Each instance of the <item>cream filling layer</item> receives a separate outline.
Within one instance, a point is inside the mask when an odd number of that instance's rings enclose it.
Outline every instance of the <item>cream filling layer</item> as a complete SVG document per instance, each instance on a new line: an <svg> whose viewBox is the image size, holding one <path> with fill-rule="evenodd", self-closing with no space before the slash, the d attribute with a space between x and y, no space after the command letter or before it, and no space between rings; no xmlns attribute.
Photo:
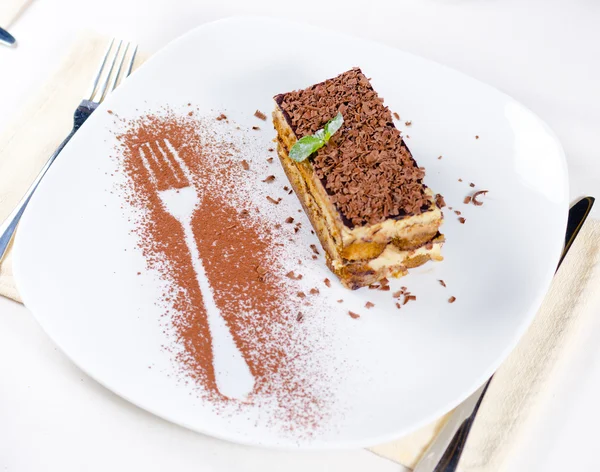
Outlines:
<svg viewBox="0 0 600 472"><path fill-rule="evenodd" d="M357 226L351 229L345 225L342 226L342 238L345 247L355 241L361 241L386 242L395 237L400 237L414 225L439 225L443 218L441 210L436 205L432 203L433 209L420 214L396 220L391 218L374 225ZM425 192L433 202L434 194L428 187Z"/></svg>
<svg viewBox="0 0 600 472"><path fill-rule="evenodd" d="M419 256L426 255L435 260L442 260L441 249L443 243L439 242L440 243L433 243L433 247L431 249L427 249L425 245L411 251L401 250L392 244L388 245L381 255L368 262L369 267L376 271L380 269L395 266L402 265L407 259Z"/></svg>

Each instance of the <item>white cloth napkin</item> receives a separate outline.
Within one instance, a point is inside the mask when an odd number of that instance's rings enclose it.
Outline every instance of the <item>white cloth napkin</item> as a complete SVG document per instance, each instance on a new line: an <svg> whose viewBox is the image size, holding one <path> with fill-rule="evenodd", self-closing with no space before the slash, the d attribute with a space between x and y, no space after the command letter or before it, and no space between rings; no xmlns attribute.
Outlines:
<svg viewBox="0 0 600 472"><path fill-rule="evenodd" d="M5 28L9 28L19 15L31 4L33 0L0 0L0 27Z"/></svg>
<svg viewBox="0 0 600 472"><path fill-rule="evenodd" d="M590 221L585 225L556 276L544 303L531 327L515 350L494 377L474 425L460 465L462 471L501 471L515 443L522 440L528 425L539 417L539 406L549 393L558 366L568 362L568 354L580 330L598 302L595 288L600 282L599 266L600 254L600 222ZM88 33L78 39L62 65L25 109L0 136L0 220L4 219L14 207L47 158L71 129L73 112L88 87L106 45L106 39ZM447 415L424 428L396 441L371 448L373 452L410 467L414 465L447 419ZM12 276L10 254L0 265L0 294L20 301Z"/></svg>

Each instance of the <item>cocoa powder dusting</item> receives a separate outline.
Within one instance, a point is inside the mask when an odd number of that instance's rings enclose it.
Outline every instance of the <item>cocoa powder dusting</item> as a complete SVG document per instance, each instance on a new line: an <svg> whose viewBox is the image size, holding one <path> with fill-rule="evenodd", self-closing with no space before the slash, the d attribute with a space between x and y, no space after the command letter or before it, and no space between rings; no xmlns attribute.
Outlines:
<svg viewBox="0 0 600 472"><path fill-rule="evenodd" d="M232 143L216 138L207 120L170 113L165 116L148 115L126 123L117 138L120 143L119 162L128 182L122 187L123 199L135 210L138 245L150 271L157 274L167 287L157 303L166 310L162 321L174 334L174 343L180 347L167 349L185 376L193 379L203 397L223 405L236 401L222 396L218 391L213 364L211 339L204 303L181 223L168 212L163 202L164 192L192 187L199 201L191 218L193 239L211 287L216 304L255 379L254 391L248 399L249 404L261 398L275 398L278 406L272 415L289 424L287 429L302 427L311 432L318 427L327 393L316 394L309 383L297 369L297 356L289 347L302 342L296 329L304 316L298 312L302 300L290 296L290 292L305 296L298 288L302 276L286 271L273 251L280 246L275 229L266 229L260 213L248 202L232 201L230 194L245 178L240 174L251 169L247 161L233 159L239 152ZM178 155L178 160L168 153L167 140ZM226 117L222 113L216 121L225 123ZM311 294L319 295L316 289Z"/></svg>

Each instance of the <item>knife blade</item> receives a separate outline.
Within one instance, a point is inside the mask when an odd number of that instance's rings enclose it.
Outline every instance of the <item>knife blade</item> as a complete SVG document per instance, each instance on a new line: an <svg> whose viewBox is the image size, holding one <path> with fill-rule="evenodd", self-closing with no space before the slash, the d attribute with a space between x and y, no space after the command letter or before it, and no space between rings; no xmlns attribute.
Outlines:
<svg viewBox="0 0 600 472"><path fill-rule="evenodd" d="M471 428L485 393L492 379L490 379L457 407L432 443L427 449L412 472L454 472L457 467ZM595 201L594 197L585 197L570 207L565 237L565 245L557 269L561 264L589 214Z"/></svg>
<svg viewBox="0 0 600 472"><path fill-rule="evenodd" d="M9 46L14 46L16 43L16 39L7 31L0 27L0 44L3 44Z"/></svg>

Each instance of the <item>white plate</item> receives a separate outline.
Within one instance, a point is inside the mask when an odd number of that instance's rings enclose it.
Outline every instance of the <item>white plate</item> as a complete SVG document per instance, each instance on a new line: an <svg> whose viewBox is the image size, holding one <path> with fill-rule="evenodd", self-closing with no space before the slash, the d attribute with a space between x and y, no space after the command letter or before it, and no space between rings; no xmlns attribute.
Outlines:
<svg viewBox="0 0 600 472"><path fill-rule="evenodd" d="M447 412L477 388L497 367L515 345L538 308L552 278L562 246L568 206L567 171L562 148L549 128L525 107L495 89L445 67L385 46L302 25L269 19L235 18L204 25L175 41L150 60L99 109L71 141L40 186L21 221L14 256L17 284L26 304L52 339L76 364L109 389L148 411L197 431L237 442L278 447L327 448L367 446L397 438ZM360 66L389 106L413 126L402 126L416 160L427 169L426 184L446 197L446 202L462 211L467 221L463 226L446 208L444 262L425 265L400 282L419 297L400 311L379 308L388 294L365 289L351 293L334 286L331 298L344 298L363 315L360 320L323 313L323 322L331 325L336 354L347 360L343 367L332 357L330 368L343 373L330 419L311 438L284 432L242 415L221 416L174 377L170 357L160 346L166 341L158 320L160 316L151 274L135 277L135 270L143 270L144 262L131 237L109 171L114 168L114 117L105 112L109 108L129 117L167 105L176 107L191 102L213 110L225 109L241 126L255 125L254 110L271 111L273 95L330 78L354 66ZM468 181L490 190L483 207L461 204L471 190ZM275 132L265 125L261 138L267 145ZM313 268L318 278L328 276L321 261ZM367 314L362 309L366 299L379 305ZM436 281L443 278L449 286L444 290ZM446 301L453 294L458 300L452 305Z"/></svg>

